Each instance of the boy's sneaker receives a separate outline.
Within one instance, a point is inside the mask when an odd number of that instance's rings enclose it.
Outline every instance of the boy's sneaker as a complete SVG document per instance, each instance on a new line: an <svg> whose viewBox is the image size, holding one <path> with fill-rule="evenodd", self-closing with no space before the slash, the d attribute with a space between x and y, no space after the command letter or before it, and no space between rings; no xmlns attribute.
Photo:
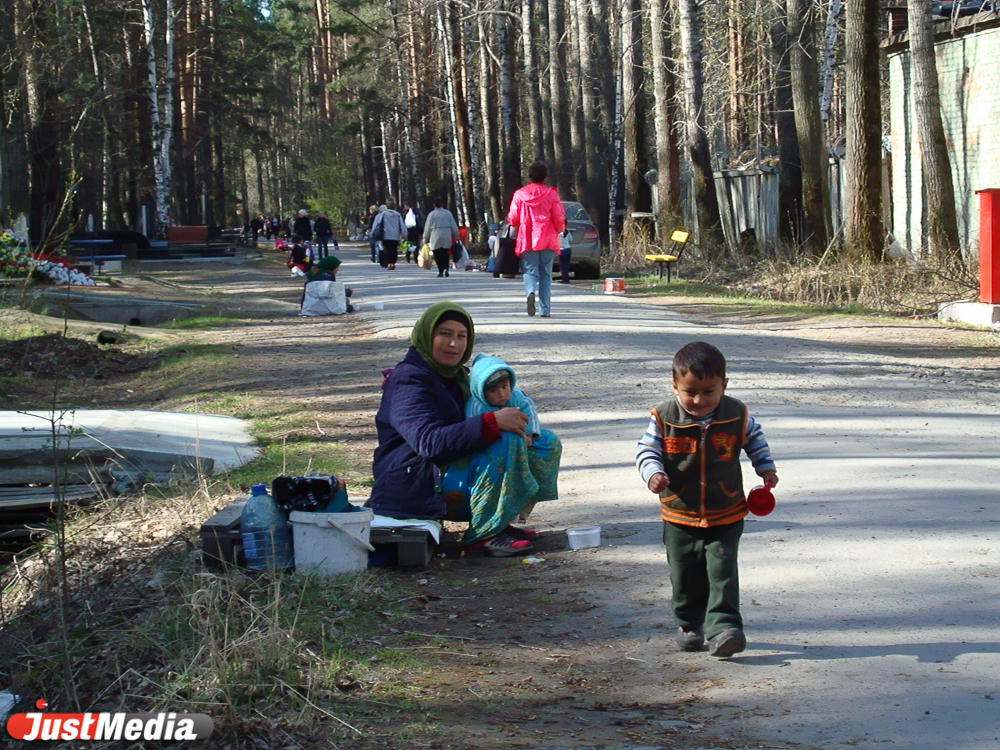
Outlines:
<svg viewBox="0 0 1000 750"><path fill-rule="evenodd" d="M725 658L732 656L737 653L744 651L746 647L746 638L744 632L737 628L729 628L709 640L709 654L714 657Z"/></svg>
<svg viewBox="0 0 1000 750"><path fill-rule="evenodd" d="M536 312L536 302L535 293L531 292L533 293L528 294L526 303L527 307L527 314L530 316L534 316Z"/></svg>
<svg viewBox="0 0 1000 750"><path fill-rule="evenodd" d="M705 640L704 637L704 631L701 629L690 631L686 631L682 628L678 626L676 637L676 641L680 649L687 652L700 652L704 647Z"/></svg>

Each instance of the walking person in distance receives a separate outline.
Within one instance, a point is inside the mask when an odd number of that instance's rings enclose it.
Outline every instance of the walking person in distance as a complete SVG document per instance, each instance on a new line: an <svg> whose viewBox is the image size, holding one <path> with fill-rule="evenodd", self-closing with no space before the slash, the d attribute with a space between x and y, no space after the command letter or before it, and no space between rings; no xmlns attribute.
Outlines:
<svg viewBox="0 0 1000 750"><path fill-rule="evenodd" d="M565 213L556 189L544 185L549 170L543 162L535 162L528 169L529 183L514 193L509 210L507 220L510 225L518 229L515 250L523 265L527 315L534 316L537 308L542 317L551 317L551 291L553 262L560 247L559 234L565 230Z"/></svg>
<svg viewBox="0 0 1000 750"><path fill-rule="evenodd" d="M451 248L459 239L459 233L457 223L453 215L448 209L444 208L442 199L436 197L433 202L434 208L428 215L425 221L423 235L424 243L430 246L438 269L438 277L448 277L449 255Z"/></svg>
<svg viewBox="0 0 1000 750"><path fill-rule="evenodd" d="M385 205L386 209L377 215L372 225L372 234L380 239L382 250L380 258L380 265L388 270L395 270L398 257L398 247L401 240L407 236L407 231L402 217L396 209L395 200L389 199Z"/></svg>

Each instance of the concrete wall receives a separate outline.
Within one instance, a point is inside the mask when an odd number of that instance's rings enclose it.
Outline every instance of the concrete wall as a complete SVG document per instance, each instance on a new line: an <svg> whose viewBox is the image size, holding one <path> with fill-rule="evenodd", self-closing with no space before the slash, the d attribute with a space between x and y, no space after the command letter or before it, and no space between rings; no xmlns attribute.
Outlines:
<svg viewBox="0 0 1000 750"><path fill-rule="evenodd" d="M977 190L1000 187L1000 27L994 13L974 17L986 21L975 23L970 19L954 30L936 34L937 63L942 113L954 180L960 237L967 253L978 254L978 227L979 215ZM923 257L926 243L925 192L921 171L920 143L915 132L913 105L913 86L908 45L905 41L888 44L892 170L893 230L896 240L917 257Z"/></svg>

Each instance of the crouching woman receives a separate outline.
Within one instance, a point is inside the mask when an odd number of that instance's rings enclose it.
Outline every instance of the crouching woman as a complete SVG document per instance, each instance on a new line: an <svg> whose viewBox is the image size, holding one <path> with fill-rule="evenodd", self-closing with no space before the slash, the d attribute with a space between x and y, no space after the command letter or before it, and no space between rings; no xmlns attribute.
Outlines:
<svg viewBox="0 0 1000 750"><path fill-rule="evenodd" d="M389 374L384 383L381 405L375 417L378 441L373 463L374 481L370 504L375 514L401 519L425 519L467 521L470 525L463 542L480 546L489 554L503 557L532 551L531 541L514 536L518 531L509 526L531 500L506 491L495 495L495 507L471 509L467 494L442 492L442 477L451 463L486 451L506 433L524 439L528 418L515 406L465 418L465 403L469 395L469 376L464 364L469 360L476 339L471 316L460 305L441 301L430 306L416 323L411 334L411 346L403 360Z"/></svg>

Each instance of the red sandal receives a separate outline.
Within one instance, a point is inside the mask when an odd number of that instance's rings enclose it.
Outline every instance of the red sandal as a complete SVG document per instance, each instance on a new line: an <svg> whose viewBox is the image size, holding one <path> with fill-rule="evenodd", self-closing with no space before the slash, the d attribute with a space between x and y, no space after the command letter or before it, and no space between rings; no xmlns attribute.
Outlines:
<svg viewBox="0 0 1000 750"><path fill-rule="evenodd" d="M510 557L528 553L533 551L533 547L529 541L516 539L504 533L502 533L485 541L482 549L489 555L499 557Z"/></svg>

